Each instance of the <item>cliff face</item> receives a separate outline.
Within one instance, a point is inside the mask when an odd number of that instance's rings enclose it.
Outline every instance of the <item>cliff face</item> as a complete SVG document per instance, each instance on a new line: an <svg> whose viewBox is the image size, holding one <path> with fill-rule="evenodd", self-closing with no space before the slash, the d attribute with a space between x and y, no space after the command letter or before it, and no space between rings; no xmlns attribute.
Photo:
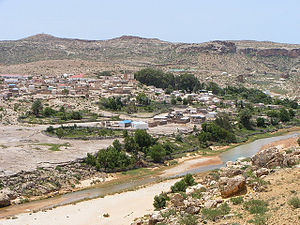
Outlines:
<svg viewBox="0 0 300 225"><path fill-rule="evenodd" d="M282 56L286 57L295 58L300 57L300 48L296 49L292 49L292 50L276 48L266 49L258 50L260 49L248 48L244 48L246 49L241 49L240 48L239 53L244 54L254 55L263 57Z"/></svg>

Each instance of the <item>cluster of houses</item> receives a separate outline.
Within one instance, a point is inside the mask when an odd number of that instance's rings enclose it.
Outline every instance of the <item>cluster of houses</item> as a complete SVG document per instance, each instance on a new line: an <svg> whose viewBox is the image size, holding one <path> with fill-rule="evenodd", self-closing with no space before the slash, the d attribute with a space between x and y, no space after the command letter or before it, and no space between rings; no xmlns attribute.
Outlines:
<svg viewBox="0 0 300 225"><path fill-rule="evenodd" d="M118 76L104 76L97 78L89 78L83 74L74 75L70 74L64 74L61 76L56 78L52 78L45 76L36 76L34 77L26 75L8 74L0 74L0 97L7 99L12 96L34 95L37 94L48 96L64 95L77 96L93 96L117 94L131 94L137 87L137 83L134 79L133 74L125 74Z"/></svg>

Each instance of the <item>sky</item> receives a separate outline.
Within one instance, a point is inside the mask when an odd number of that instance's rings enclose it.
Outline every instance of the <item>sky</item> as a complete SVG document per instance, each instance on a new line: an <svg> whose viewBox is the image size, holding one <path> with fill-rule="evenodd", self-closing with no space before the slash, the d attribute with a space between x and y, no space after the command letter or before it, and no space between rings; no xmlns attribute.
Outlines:
<svg viewBox="0 0 300 225"><path fill-rule="evenodd" d="M195 43L216 40L249 40L270 41L300 44L300 0L80 0L0 0L0 40L14 40L40 33L50 34L58 37L103 40L118 37L124 35L132 35L151 38L158 38L166 41Z"/></svg>

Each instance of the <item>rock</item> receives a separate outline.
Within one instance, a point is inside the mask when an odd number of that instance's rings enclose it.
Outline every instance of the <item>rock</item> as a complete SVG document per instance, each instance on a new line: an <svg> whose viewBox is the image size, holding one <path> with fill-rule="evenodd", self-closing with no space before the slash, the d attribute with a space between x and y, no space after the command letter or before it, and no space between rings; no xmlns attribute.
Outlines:
<svg viewBox="0 0 300 225"><path fill-rule="evenodd" d="M227 177L231 177L242 174L244 172L240 169L234 168L226 168L221 172L221 176Z"/></svg>
<svg viewBox="0 0 300 225"><path fill-rule="evenodd" d="M234 165L235 164L231 161L227 161L226 163L226 167L229 167Z"/></svg>
<svg viewBox="0 0 300 225"><path fill-rule="evenodd" d="M148 222L149 225L154 225L158 223L159 222L163 221L164 218L163 218L159 212L154 212L151 216L149 220L149 224Z"/></svg>
<svg viewBox="0 0 300 225"><path fill-rule="evenodd" d="M200 211L200 207L194 206L190 206L186 208L186 213L191 214L198 214Z"/></svg>
<svg viewBox="0 0 300 225"><path fill-rule="evenodd" d="M176 207L179 207L184 205L183 200L184 202L184 199L182 195L178 193L174 194L174 195L171 200L172 204Z"/></svg>
<svg viewBox="0 0 300 225"><path fill-rule="evenodd" d="M205 208L213 208L217 206L217 201L215 200L209 200L205 202L204 205Z"/></svg>
<svg viewBox="0 0 300 225"><path fill-rule="evenodd" d="M255 175L258 177L260 177L264 175L268 175L270 173L269 169L265 168L260 168L262 169L257 169L259 170L255 171Z"/></svg>
<svg viewBox="0 0 300 225"><path fill-rule="evenodd" d="M259 152L251 158L252 163L256 166L260 167L273 168L271 167L283 166L284 156L276 147L272 147L261 151Z"/></svg>
<svg viewBox="0 0 300 225"><path fill-rule="evenodd" d="M222 177L220 178L219 183L219 187L221 194L222 197L226 198L238 193L246 189L246 182L245 178L241 175L239 175L237 176L232 178Z"/></svg>
<svg viewBox="0 0 300 225"><path fill-rule="evenodd" d="M0 208L8 206L11 204L10 199L8 195L2 192L0 192Z"/></svg>

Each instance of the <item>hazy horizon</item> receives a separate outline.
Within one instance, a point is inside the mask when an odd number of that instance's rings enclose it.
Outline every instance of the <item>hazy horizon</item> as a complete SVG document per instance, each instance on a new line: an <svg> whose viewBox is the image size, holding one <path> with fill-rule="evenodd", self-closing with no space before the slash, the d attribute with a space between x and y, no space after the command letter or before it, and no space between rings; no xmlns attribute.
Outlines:
<svg viewBox="0 0 300 225"><path fill-rule="evenodd" d="M125 35L149 38L157 38L161 40L172 42L199 43L217 40L243 40L266 41L296 44L300 44L299 36L300 20L300 2L295 0L287 0L283 2L279 0L272 0L244 2L236 0L223 1L219 0L206 1L202 0L193 0L185 1L171 0L160 1L156 0L143 2L136 0L123 1L119 0L106 1L102 0L98 1L88 0L84 1L74 0L55 0L44 2L36 0L0 0L0 40L17 40L41 33L49 34L57 37L90 40L107 40Z"/></svg>

